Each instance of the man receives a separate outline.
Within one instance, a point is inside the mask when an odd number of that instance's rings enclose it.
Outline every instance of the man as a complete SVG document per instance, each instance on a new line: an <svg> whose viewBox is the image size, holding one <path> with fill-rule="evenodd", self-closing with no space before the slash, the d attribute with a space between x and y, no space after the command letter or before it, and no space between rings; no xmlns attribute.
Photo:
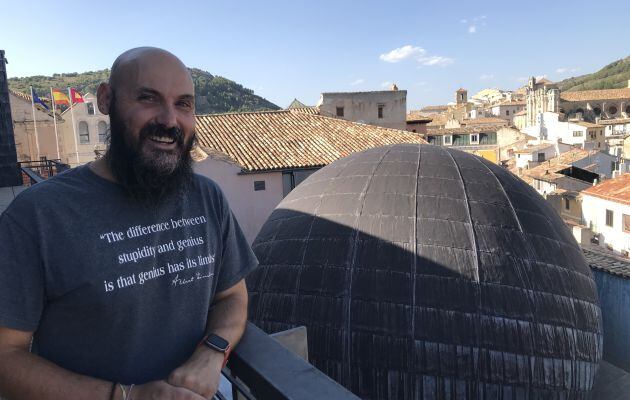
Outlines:
<svg viewBox="0 0 630 400"><path fill-rule="evenodd" d="M246 322L247 293L243 278L257 263L221 192L212 181L192 173L189 151L195 138L194 91L192 79L182 62L169 52L154 48L137 48L121 54L112 66L110 80L98 88L98 109L111 117L111 141L105 157L41 183L20 194L0 218L0 395L10 399L210 399L217 390L221 370L230 348L240 339Z"/></svg>

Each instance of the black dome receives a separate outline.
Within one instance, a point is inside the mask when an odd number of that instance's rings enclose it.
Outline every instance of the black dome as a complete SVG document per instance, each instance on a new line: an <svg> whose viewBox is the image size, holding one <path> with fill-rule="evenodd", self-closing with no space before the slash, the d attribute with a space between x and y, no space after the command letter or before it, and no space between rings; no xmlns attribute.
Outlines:
<svg viewBox="0 0 630 400"><path fill-rule="evenodd" d="M247 280L250 293L250 319L268 333L303 325L308 327L310 362L364 399L587 399L602 351L601 317L594 280L578 246L558 214L532 188L506 170L478 157L449 148L426 145L395 145L368 150L340 159L309 177L278 205L252 245L261 265Z"/></svg>

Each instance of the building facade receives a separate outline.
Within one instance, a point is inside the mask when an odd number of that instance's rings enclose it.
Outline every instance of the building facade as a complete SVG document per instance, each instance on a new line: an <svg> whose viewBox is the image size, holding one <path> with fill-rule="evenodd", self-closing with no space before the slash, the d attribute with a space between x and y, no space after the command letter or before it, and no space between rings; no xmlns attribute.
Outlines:
<svg viewBox="0 0 630 400"><path fill-rule="evenodd" d="M599 245L613 251L628 258L630 251L630 174L624 174L618 177L604 181L582 192L582 207L584 218L584 224L590 228L598 237Z"/></svg>
<svg viewBox="0 0 630 400"><path fill-rule="evenodd" d="M321 114L325 116L341 118L350 121L361 123L402 130L406 130L406 121L407 109L406 98L407 94L406 90L398 90L394 85L392 90L384 91L358 92L332 92L322 93L317 105Z"/></svg>
<svg viewBox="0 0 630 400"><path fill-rule="evenodd" d="M62 138L64 145L62 156L62 162L66 163L72 166L83 164L92 161L105 151L110 127L109 116L103 114L98 110L96 97L90 93L86 93L83 97L85 102L74 104L72 110L68 109L62 112L63 122L58 123L58 129Z"/></svg>

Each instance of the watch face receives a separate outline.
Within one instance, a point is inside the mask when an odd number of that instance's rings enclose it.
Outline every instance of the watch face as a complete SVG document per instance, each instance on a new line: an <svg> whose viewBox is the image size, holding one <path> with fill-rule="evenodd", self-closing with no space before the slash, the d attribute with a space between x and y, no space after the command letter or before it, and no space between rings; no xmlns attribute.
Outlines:
<svg viewBox="0 0 630 400"><path fill-rule="evenodd" d="M223 352L227 350L229 346L229 342L226 340L217 335L213 334L210 334L206 340L206 344L211 347Z"/></svg>

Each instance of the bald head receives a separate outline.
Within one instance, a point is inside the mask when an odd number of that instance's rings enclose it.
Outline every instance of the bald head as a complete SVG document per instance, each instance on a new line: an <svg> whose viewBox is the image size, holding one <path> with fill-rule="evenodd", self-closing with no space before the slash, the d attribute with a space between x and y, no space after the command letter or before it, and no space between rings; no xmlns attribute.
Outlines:
<svg viewBox="0 0 630 400"><path fill-rule="evenodd" d="M157 70L165 75L175 73L180 73L187 77L191 87L193 87L192 79L188 70L181 60L171 53L165 50L153 47L139 47L126 51L117 57L112 66L109 81L111 88L115 90L121 85L125 85L138 80L139 76L144 72L153 72L153 70Z"/></svg>

